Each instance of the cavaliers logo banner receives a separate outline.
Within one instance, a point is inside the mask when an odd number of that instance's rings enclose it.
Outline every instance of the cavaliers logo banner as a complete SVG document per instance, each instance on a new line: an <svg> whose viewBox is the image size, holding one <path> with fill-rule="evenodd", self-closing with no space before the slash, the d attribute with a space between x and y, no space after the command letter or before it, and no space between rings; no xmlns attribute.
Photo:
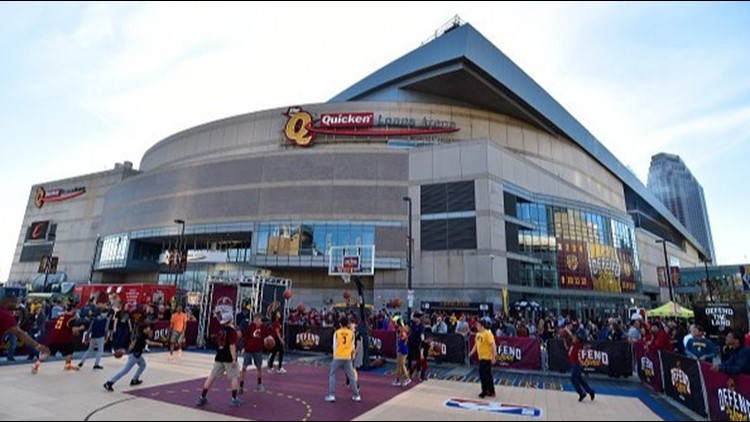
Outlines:
<svg viewBox="0 0 750 422"><path fill-rule="evenodd" d="M558 239L558 268L560 279L560 287L570 289L592 290L594 286L589 267L589 262L588 249L585 242L565 239Z"/></svg>
<svg viewBox="0 0 750 422"><path fill-rule="evenodd" d="M328 353L332 353L333 338L334 332L333 327L304 327L297 325L290 325L286 327L286 343L289 347L297 350L301 350Z"/></svg>
<svg viewBox="0 0 750 422"><path fill-rule="evenodd" d="M697 413L703 416L707 416L705 398L703 392L703 380L698 361L696 360L672 353L660 351L662 370L662 377L664 381L664 392L668 396Z"/></svg>
<svg viewBox="0 0 750 422"><path fill-rule="evenodd" d="M57 188L48 190L41 186L36 189L34 199L34 203L37 208L42 208L43 205L48 202L59 202L77 197L86 193L86 187L76 187L68 189Z"/></svg>
<svg viewBox="0 0 750 422"><path fill-rule="evenodd" d="M636 277L636 272L635 261L631 251L622 249L617 249L617 254L620 264L620 285L622 293L629 292L637 292Z"/></svg>

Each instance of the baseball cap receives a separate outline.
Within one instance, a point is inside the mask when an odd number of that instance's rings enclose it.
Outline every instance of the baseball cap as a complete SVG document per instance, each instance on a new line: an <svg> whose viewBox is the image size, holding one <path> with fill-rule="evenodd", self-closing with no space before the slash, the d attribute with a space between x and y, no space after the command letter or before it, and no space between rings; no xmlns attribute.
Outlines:
<svg viewBox="0 0 750 422"><path fill-rule="evenodd" d="M233 314L230 312L225 312L221 314L220 323L223 324L227 324L233 321Z"/></svg>

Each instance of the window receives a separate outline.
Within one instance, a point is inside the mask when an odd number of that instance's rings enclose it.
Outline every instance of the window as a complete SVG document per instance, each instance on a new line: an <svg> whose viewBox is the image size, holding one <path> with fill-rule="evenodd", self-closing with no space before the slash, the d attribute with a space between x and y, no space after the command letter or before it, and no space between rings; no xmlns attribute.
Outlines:
<svg viewBox="0 0 750 422"><path fill-rule="evenodd" d="M324 256L332 246L361 245L375 245L375 225L362 222L342 221L344 222L287 222L263 223L259 224L256 254L261 255L294 256Z"/></svg>

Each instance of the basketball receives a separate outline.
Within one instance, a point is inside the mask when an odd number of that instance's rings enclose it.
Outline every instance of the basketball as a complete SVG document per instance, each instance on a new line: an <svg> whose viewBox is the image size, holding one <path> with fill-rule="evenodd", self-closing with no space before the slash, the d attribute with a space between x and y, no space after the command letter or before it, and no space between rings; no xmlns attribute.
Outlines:
<svg viewBox="0 0 750 422"><path fill-rule="evenodd" d="M264 340L264 346L266 350L270 350L274 349L276 344L275 339L271 336L267 336Z"/></svg>
<svg viewBox="0 0 750 422"><path fill-rule="evenodd" d="M293 292L290 290L288 289L283 292L283 297L287 300L291 299L293 296Z"/></svg>
<svg viewBox="0 0 750 422"><path fill-rule="evenodd" d="M346 300L350 299L351 295L351 292L348 290L344 290L343 293L343 298Z"/></svg>
<svg viewBox="0 0 750 422"><path fill-rule="evenodd" d="M113 355L116 359L120 359L125 353L126 352L122 349L116 349Z"/></svg>
<svg viewBox="0 0 750 422"><path fill-rule="evenodd" d="M400 308L402 304L402 302L400 298L394 298L392 301L392 303L393 307L398 308Z"/></svg>

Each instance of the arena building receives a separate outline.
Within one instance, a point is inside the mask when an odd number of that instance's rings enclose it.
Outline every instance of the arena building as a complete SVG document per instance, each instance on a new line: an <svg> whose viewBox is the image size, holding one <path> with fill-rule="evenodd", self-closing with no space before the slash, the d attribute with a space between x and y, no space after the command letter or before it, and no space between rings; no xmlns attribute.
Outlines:
<svg viewBox="0 0 750 422"><path fill-rule="evenodd" d="M455 27L370 75L324 103L286 106L209 122L175 134L155 144L144 155L137 171L128 162L107 172L33 185L11 272L11 281L40 281L40 260L45 254L58 257L56 279L67 277L70 281L175 283L188 290L198 290L209 274L240 275L262 269L293 280L297 300L314 307L341 301L342 280L328 275L328 251L335 245L375 245L374 276L364 278L367 300L380 307L397 297L406 302L408 217L413 225L413 288L418 306L472 307L484 303L497 310L520 299L533 300L556 312L576 311L580 314L614 313L632 304L667 299L667 289L658 284L657 268L664 265L693 267L710 258L700 244L621 162L555 100L470 24ZM169 251L188 249L186 270L178 275L180 259Z"/></svg>

